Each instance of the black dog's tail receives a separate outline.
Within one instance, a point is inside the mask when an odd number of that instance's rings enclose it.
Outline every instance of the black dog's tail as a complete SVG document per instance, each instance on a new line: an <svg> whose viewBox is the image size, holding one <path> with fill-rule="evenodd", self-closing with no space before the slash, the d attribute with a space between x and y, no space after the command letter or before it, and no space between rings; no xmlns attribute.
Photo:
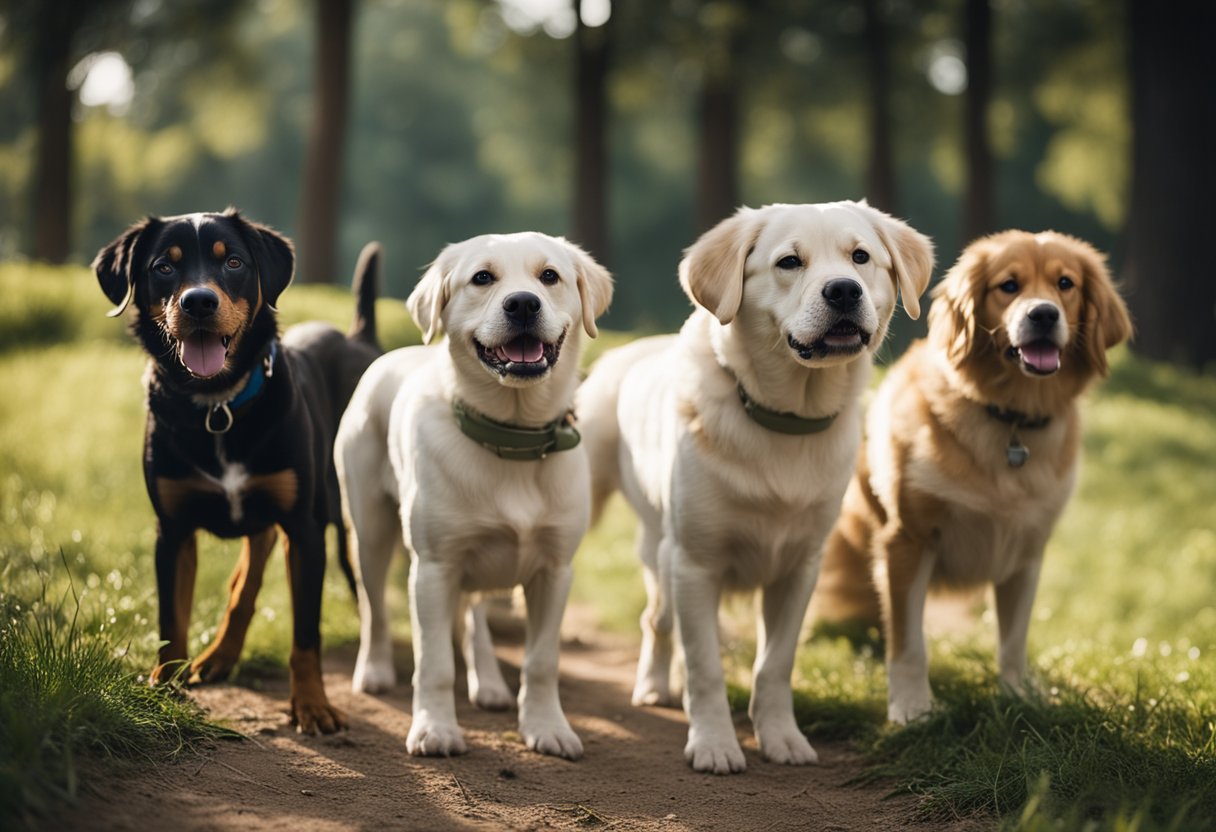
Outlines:
<svg viewBox="0 0 1216 832"><path fill-rule="evenodd" d="M382 249L378 242L373 241L366 244L360 253L355 270L352 283L352 291L356 298L356 307L355 316L348 334L348 338L364 342L380 350L376 329L375 303L378 291L380 264Z"/></svg>

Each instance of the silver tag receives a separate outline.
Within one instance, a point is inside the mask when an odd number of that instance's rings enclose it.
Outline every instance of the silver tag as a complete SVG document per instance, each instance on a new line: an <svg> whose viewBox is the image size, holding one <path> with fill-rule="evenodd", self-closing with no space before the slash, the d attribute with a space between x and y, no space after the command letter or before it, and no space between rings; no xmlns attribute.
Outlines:
<svg viewBox="0 0 1216 832"><path fill-rule="evenodd" d="M1010 467L1019 468L1025 464L1029 457L1029 449L1017 439L1012 439L1007 448L1007 457Z"/></svg>

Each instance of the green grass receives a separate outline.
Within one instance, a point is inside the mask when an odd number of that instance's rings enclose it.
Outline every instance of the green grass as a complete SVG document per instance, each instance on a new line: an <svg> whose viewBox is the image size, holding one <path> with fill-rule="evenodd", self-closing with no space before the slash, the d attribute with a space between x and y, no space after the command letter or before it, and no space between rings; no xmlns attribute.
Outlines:
<svg viewBox="0 0 1216 832"><path fill-rule="evenodd" d="M1216 815L1216 522L1216 380L1141 361L1120 350L1110 379L1086 403L1085 458L1078 490L1051 540L1031 631L1032 671L1043 694L1023 700L1000 693L993 677L992 612L985 608L976 627L933 642L931 676L941 708L928 721L900 731L884 725L886 684L879 651L864 638L822 635L801 647L795 674L797 716L813 739L848 739L870 754L883 785L916 793L920 815L929 820L968 815L997 819L1011 829L1203 829ZM200 737L198 717L185 703L149 693L136 677L150 668L157 648L152 557L154 522L139 464L143 424L140 378L144 362L87 270L0 265L0 538L0 656L0 731L23 732L18 743L0 733L0 812L32 812L68 793L79 755L123 755L125 723L111 713L133 714L165 739L140 745L161 756ZM645 598L634 552L634 520L618 497L577 554L573 602L590 606L602 627L634 635ZM280 558L274 558L250 632L244 668L282 669L290 642L289 595ZM191 648L196 653L215 634L238 544L202 538ZM67 675L74 666L108 668L85 675L109 686L113 712L75 711L31 680L38 670ZM353 305L345 289L296 286L280 300L284 323L319 317L345 328ZM732 604L726 645L733 703L743 706L753 652L748 604ZM327 574L324 632L329 645L357 640L357 612L336 568ZM383 341L390 347L418 341L400 301L382 300L378 310ZM587 358L630 337L606 332L586 347ZM394 608L405 612L403 571L394 577ZM398 615L397 636L408 637L406 615ZM82 611L72 627L74 587Z"/></svg>

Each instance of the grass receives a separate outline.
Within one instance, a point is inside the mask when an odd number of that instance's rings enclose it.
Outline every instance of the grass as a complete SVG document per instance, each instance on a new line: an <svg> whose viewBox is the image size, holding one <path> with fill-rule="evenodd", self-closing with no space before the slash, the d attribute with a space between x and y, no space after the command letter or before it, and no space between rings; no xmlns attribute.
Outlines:
<svg viewBox="0 0 1216 832"><path fill-rule="evenodd" d="M982 607L976 625L932 642L931 674L940 707L929 720L902 731L884 725L886 685L879 648L864 638L822 635L801 647L795 674L797 716L813 740L848 739L870 754L882 784L917 794L920 815L930 822L954 816L992 817L1008 828L1126 830L1211 828L1216 809L1216 532L1211 508L1216 480L1216 380L1136 360L1124 351L1116 354L1111 378L1093 394L1086 408L1085 458L1079 488L1051 540L1031 631L1032 672L1042 695L1020 699L1001 693L993 677L992 610ZM0 264L0 519L0 733L0 809L31 815L72 792L72 773L80 756L164 756L207 735L188 703L152 693L137 680L151 666L157 644L152 566L153 519L140 474L143 360L86 270ZM590 606L603 628L633 634L645 598L633 549L634 520L619 497L577 555L573 602ZM242 667L282 669L290 641L290 604L283 568L269 569ZM237 544L202 538L191 651L213 638ZM285 323L317 317L345 327L353 306L347 290L312 286L291 288L280 302ZM726 644L733 702L744 704L753 649L746 605L736 603ZM326 578L324 634L329 645L357 640L357 612L336 568ZM401 303L382 299L378 312L383 341L391 347L417 341ZM607 332L587 348L589 357L630 337ZM395 579L394 609L405 611L403 572ZM127 741L136 723L161 739ZM110 691L75 701L64 691ZM55 673L57 686L36 682L37 672ZM394 615L399 637L408 637L408 621Z"/></svg>

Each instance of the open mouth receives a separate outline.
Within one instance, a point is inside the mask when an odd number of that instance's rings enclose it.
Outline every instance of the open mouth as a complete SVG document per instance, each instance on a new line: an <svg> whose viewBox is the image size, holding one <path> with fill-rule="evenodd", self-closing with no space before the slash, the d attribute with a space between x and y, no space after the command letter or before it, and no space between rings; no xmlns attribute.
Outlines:
<svg viewBox="0 0 1216 832"><path fill-rule="evenodd" d="M1059 370L1061 361L1061 351L1059 346L1047 339L1038 339L1019 346L1011 346L1007 352L1008 357L1018 359L1022 368L1031 374L1044 376L1051 375Z"/></svg>
<svg viewBox="0 0 1216 832"><path fill-rule="evenodd" d="M490 348L473 339L479 358L488 367L503 376L532 377L542 375L554 366L557 362L565 336L564 331L555 343L547 343L530 334L521 334L502 344Z"/></svg>
<svg viewBox="0 0 1216 832"><path fill-rule="evenodd" d="M817 340L809 344L799 341L792 335L787 335L787 344L804 360L835 355L846 355L856 353L868 345L872 334L861 329L856 323L846 320L840 320L829 329Z"/></svg>
<svg viewBox="0 0 1216 832"><path fill-rule="evenodd" d="M192 375L201 378L213 377L223 370L232 338L214 331L204 330L197 330L179 340L179 357L182 363Z"/></svg>

